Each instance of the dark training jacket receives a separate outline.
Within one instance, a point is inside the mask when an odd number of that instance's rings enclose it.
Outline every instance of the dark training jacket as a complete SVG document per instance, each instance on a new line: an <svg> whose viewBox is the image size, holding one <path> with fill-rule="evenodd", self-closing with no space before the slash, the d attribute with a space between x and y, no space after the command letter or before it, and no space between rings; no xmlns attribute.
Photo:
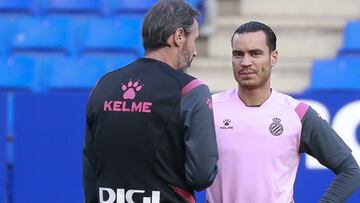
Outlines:
<svg viewBox="0 0 360 203"><path fill-rule="evenodd" d="M121 202L152 203L169 202L173 203L195 202L193 190L201 190L211 185L217 173L216 163L218 158L214 126L211 97L208 87L195 78L180 71L175 70L165 63L149 58L142 58L120 69L107 74L101 79L93 90L89 99L86 117L86 132L83 153L83 181L86 203L105 202Z"/></svg>

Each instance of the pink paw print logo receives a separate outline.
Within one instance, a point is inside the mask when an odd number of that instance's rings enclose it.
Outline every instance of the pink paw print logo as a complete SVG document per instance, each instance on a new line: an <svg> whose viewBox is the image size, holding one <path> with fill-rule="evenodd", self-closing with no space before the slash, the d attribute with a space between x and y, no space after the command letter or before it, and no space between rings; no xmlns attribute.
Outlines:
<svg viewBox="0 0 360 203"><path fill-rule="evenodd" d="M209 109L213 109L212 101L209 97L206 102L206 104L207 104Z"/></svg>
<svg viewBox="0 0 360 203"><path fill-rule="evenodd" d="M122 90L124 91L123 98L126 99L131 99L131 100L135 98L136 94L136 92L137 92L141 90L143 86L139 84L139 81L133 82L130 78L130 80L127 84L127 85L122 84Z"/></svg>

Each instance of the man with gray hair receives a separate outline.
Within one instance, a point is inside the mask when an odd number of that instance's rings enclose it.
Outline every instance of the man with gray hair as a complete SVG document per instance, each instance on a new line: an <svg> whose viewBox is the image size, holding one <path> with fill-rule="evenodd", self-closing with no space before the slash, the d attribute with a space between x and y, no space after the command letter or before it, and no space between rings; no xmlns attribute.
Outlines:
<svg viewBox="0 0 360 203"><path fill-rule="evenodd" d="M83 153L83 183L86 203L140 202L149 203L171 202L176 203L195 203L194 190L203 190L211 185L217 173L217 161L218 157L216 144L211 97L208 87L195 78L183 72L188 68L196 54L195 41L199 34L198 23L196 17L199 13L183 1L163 0L156 3L148 12L145 17L142 28L143 46L145 50L145 56L120 69L114 71L103 76L93 90L89 99L86 116L86 132Z"/></svg>

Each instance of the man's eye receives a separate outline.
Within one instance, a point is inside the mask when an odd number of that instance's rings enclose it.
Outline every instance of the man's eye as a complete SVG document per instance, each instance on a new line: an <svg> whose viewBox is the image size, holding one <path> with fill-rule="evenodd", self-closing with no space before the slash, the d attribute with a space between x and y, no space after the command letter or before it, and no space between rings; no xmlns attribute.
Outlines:
<svg viewBox="0 0 360 203"><path fill-rule="evenodd" d="M233 52L233 56L238 56L236 57L243 55L241 53L237 52Z"/></svg>

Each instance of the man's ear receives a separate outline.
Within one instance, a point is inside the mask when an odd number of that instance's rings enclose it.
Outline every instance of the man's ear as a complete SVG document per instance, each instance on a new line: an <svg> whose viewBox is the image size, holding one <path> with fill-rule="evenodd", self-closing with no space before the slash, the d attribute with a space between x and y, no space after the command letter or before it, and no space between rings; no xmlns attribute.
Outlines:
<svg viewBox="0 0 360 203"><path fill-rule="evenodd" d="M174 41L176 46L180 46L184 44L185 42L185 32L183 28L179 28L175 31L174 36Z"/></svg>
<svg viewBox="0 0 360 203"><path fill-rule="evenodd" d="M279 51L276 50L272 51L270 60L271 59L270 63L271 61L271 67L275 66L277 64L278 60L278 52Z"/></svg>

